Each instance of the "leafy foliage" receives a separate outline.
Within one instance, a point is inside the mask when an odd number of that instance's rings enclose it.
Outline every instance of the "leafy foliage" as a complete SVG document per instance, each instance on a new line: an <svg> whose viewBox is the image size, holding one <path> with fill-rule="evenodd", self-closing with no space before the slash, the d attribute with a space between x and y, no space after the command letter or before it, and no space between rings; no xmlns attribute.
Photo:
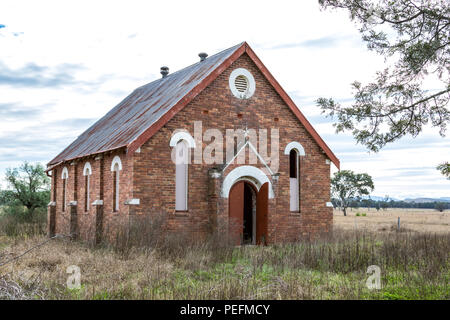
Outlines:
<svg viewBox="0 0 450 320"><path fill-rule="evenodd" d="M437 169L445 176L450 180L450 164L448 161L437 166Z"/></svg>
<svg viewBox="0 0 450 320"><path fill-rule="evenodd" d="M440 212L443 212L446 208L447 210L447 204L442 202L437 202L435 205L435 209Z"/></svg>
<svg viewBox="0 0 450 320"><path fill-rule="evenodd" d="M350 170L342 170L335 173L334 176L331 180L331 188L332 196L340 200L340 205L344 211L344 215L346 215L346 209L349 205L351 200L364 195L369 195L372 190L373 192L374 186L371 176L366 173L357 174Z"/></svg>
<svg viewBox="0 0 450 320"><path fill-rule="evenodd" d="M4 190L1 194L1 203L11 207L23 206L27 208L28 214L31 218L36 208L45 208L49 200L50 190L50 179L45 175L44 167L40 164L33 165L25 162L18 168L7 168L5 176L9 186L9 190Z"/></svg>
<svg viewBox="0 0 450 320"><path fill-rule="evenodd" d="M450 120L450 111L447 106L450 98L450 46L450 3L445 0L423 0L419 1L407 0L380 0L376 1L362 0L318 0L322 8L339 8L348 10L351 20L357 23L363 40L367 43L367 47L388 59L395 58L395 63L384 70L377 72L375 81L366 85L356 81L352 84L355 100L352 106L344 107L330 98L318 98L317 103L328 116L337 116L336 132L350 130L357 141L372 151L377 151L388 143L392 142L408 134L415 137L422 131L423 126L429 123L438 129L442 137ZM429 80L437 82L440 88L430 91L424 88L424 82Z"/></svg>

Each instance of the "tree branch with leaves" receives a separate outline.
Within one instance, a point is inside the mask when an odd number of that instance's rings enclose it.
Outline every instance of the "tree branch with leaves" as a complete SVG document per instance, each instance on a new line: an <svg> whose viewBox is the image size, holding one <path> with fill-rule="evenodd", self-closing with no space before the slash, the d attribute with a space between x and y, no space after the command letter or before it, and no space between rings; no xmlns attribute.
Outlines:
<svg viewBox="0 0 450 320"><path fill-rule="evenodd" d="M387 144L397 140L406 135L417 136L427 124L439 129L440 136L444 136L450 120L449 102L450 98L450 4L447 0L416 1L410 0L399 0L395 1L385 0L372 1L366 0L318 0L322 8L343 9L349 12L351 20L355 22L368 48L385 57L387 63L390 58L395 60L385 70L377 72L374 82L364 85L357 81L352 84L354 95L354 103L350 106L343 106L331 98L320 98L316 101L326 115L337 119L335 126L337 132L351 131L356 141L375 153ZM424 82L430 79L435 80L440 86L432 90L424 89Z"/></svg>
<svg viewBox="0 0 450 320"><path fill-rule="evenodd" d="M450 180L450 164L448 161L437 166L437 169L445 176Z"/></svg>

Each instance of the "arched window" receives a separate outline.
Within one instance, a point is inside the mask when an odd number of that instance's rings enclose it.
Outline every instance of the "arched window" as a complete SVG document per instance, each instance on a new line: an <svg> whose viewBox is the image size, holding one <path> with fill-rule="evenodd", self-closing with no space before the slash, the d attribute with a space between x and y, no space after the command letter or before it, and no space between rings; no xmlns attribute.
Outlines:
<svg viewBox="0 0 450 320"><path fill-rule="evenodd" d="M296 212L299 211L299 174L298 176L299 171L298 154L296 150L292 149L289 154L289 165L290 187L290 211Z"/></svg>
<svg viewBox="0 0 450 320"><path fill-rule="evenodd" d="M176 203L175 207L176 211L187 211L188 207L187 203L188 195L188 167L189 153L188 144L186 140L179 140L176 146Z"/></svg>
<svg viewBox="0 0 450 320"><path fill-rule="evenodd" d="M113 159L111 166L111 170L113 173L113 211L116 212L119 210L119 200L120 196L119 192L120 172L122 170L122 166L121 161L119 156L115 156Z"/></svg>
<svg viewBox="0 0 450 320"><path fill-rule="evenodd" d="M62 171L62 173L61 177L63 186L62 191L62 211L65 212L66 210L66 191L67 187L68 171L67 167L64 167Z"/></svg>
<svg viewBox="0 0 450 320"><path fill-rule="evenodd" d="M85 212L87 212L89 211L90 193L90 175L92 174L92 170L91 166L89 162L86 162L86 163L83 170L83 174L85 177L85 196L84 194L85 200Z"/></svg>
<svg viewBox="0 0 450 320"><path fill-rule="evenodd" d="M175 171L176 169L175 178L175 211L188 211L188 165L190 162L190 155L189 148L195 148L195 141L189 133L185 131L178 131L172 135L169 145L172 147L175 147L172 153L172 159L175 163Z"/></svg>
<svg viewBox="0 0 450 320"><path fill-rule="evenodd" d="M119 178L120 180L119 173L119 168L118 164L115 164L113 172L113 179L114 183L113 192L113 211L116 212L118 211L119 207Z"/></svg>
<svg viewBox="0 0 450 320"><path fill-rule="evenodd" d="M299 156L305 156L305 152L304 149L300 143L293 141L288 144L285 149L285 155L289 155L289 168L290 190L290 211L295 212L300 211L300 205L299 201L300 197L300 162Z"/></svg>

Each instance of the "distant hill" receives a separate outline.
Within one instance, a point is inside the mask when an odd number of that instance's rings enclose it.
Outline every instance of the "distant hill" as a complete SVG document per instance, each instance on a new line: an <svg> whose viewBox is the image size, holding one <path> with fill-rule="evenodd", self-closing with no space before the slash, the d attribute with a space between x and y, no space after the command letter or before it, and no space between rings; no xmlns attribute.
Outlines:
<svg viewBox="0 0 450 320"><path fill-rule="evenodd" d="M442 197L438 198L407 198L402 201L404 201L409 203L413 202L417 203L421 203L438 202L450 202L450 198L446 197Z"/></svg>
<svg viewBox="0 0 450 320"><path fill-rule="evenodd" d="M362 199L369 199L369 198L375 201L384 201L385 199L385 197L375 196L363 196ZM389 202L390 200L399 201L399 199L395 198L393 198L389 197Z"/></svg>
<svg viewBox="0 0 450 320"><path fill-rule="evenodd" d="M389 207L390 208L411 208L432 209L436 208L436 203L444 203L444 207L447 209L450 209L450 200L448 197L432 198L423 197L411 198L407 198L403 200L399 200L394 198L389 198L388 202L385 202L385 198L380 196L371 196L370 198L366 196L361 198L355 199L350 199L350 207L356 208L360 207L381 208ZM333 206L339 206L340 201L336 199L332 199Z"/></svg>
<svg viewBox="0 0 450 320"><path fill-rule="evenodd" d="M389 197L389 202L390 200L399 201L404 201L410 203L414 202L417 203L421 203L440 202L450 202L450 197L430 198L423 197L417 198L407 198L403 200L397 198L393 198ZM362 199L371 199L374 201L384 201L386 197L376 196L363 196Z"/></svg>

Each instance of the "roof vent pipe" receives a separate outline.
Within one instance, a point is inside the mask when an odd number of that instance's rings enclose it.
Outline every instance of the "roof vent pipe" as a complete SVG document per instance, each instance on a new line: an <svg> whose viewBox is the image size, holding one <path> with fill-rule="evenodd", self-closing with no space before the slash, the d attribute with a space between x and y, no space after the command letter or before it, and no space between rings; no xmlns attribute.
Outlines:
<svg viewBox="0 0 450 320"><path fill-rule="evenodd" d="M203 52L202 52L197 55L200 57L200 61L202 62L203 61L207 58L208 54Z"/></svg>
<svg viewBox="0 0 450 320"><path fill-rule="evenodd" d="M160 73L162 74L162 78L165 78L169 73L169 68L166 66L164 66L160 68Z"/></svg>

